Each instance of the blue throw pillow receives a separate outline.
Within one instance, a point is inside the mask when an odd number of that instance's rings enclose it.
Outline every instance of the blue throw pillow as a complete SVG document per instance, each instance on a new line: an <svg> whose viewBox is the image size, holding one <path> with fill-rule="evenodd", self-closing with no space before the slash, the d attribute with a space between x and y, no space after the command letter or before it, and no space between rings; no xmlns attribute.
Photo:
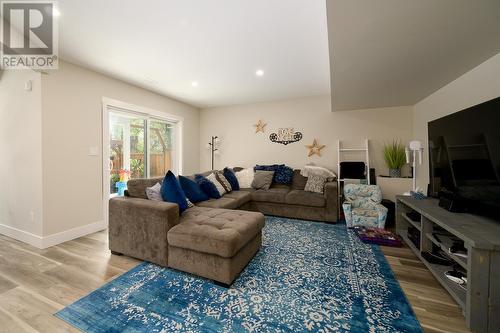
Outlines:
<svg viewBox="0 0 500 333"><path fill-rule="evenodd" d="M279 165L277 164L273 164L275 165L256 165L254 168L255 171L260 170L269 171L273 171L275 172L273 178L273 183L284 184L291 184L293 177L293 169L283 164Z"/></svg>
<svg viewBox="0 0 500 333"><path fill-rule="evenodd" d="M238 190L240 189L238 181L236 176L232 169L230 169L226 167L226 168L223 169L223 174L226 179L227 179L231 186L232 190Z"/></svg>
<svg viewBox="0 0 500 333"><path fill-rule="evenodd" d="M201 175L197 174L196 176L195 174L195 179L196 183L200 186L201 190L209 197L212 198L217 199L221 198L221 196L215 185L209 180L205 177Z"/></svg>
<svg viewBox="0 0 500 333"><path fill-rule="evenodd" d="M204 193L199 185L194 181L188 178L183 176L179 176L179 181L180 185L184 192L186 196L191 202L195 203L203 201L209 200L209 197Z"/></svg>
<svg viewBox="0 0 500 333"><path fill-rule="evenodd" d="M285 165L280 165L275 171L275 173L273 179L276 183L283 184L291 184L293 179L293 169Z"/></svg>
<svg viewBox="0 0 500 333"><path fill-rule="evenodd" d="M163 200L169 202L178 204L179 208L179 212L181 213L188 208L187 200L185 194L180 185L177 179L174 174L170 171L168 171L162 183L160 192Z"/></svg>

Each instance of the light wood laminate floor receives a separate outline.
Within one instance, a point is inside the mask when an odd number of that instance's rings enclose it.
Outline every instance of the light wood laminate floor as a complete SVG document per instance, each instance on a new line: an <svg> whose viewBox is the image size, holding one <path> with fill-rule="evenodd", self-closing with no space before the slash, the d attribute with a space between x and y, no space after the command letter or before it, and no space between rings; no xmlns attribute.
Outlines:
<svg viewBox="0 0 500 333"><path fill-rule="evenodd" d="M41 250L4 236L0 234L0 332L12 333L33 332L78 332L74 328L52 315L54 313L105 283L137 265L139 261L128 257L111 255L107 245L107 231L103 231L46 249ZM383 251L425 331L430 333L441 332L470 332L466 329L464 319L458 306L432 276L422 263L406 248L383 248Z"/></svg>

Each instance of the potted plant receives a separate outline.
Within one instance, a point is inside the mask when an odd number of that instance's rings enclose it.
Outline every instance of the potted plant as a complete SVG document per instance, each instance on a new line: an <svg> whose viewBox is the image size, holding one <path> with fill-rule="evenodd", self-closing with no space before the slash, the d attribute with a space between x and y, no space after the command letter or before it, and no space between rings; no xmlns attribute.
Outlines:
<svg viewBox="0 0 500 333"><path fill-rule="evenodd" d="M389 169L389 176L394 178L401 177L401 169L406 163L406 159L405 148L399 140L395 140L390 144L386 144L384 147L384 158L387 165Z"/></svg>

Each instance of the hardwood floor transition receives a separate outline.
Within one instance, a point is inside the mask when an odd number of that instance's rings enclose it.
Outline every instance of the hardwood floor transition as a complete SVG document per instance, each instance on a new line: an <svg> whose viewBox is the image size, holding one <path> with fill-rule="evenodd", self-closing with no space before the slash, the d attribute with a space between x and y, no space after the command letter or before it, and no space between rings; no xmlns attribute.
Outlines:
<svg viewBox="0 0 500 333"><path fill-rule="evenodd" d="M101 231L51 248L40 250L0 234L0 332L11 333L34 332L78 332L78 330L55 317L54 313L100 286L137 265L140 261L124 256L110 255L107 244L107 231ZM468 332L460 308L408 248L393 248L383 247L382 249L426 333L449 332Z"/></svg>

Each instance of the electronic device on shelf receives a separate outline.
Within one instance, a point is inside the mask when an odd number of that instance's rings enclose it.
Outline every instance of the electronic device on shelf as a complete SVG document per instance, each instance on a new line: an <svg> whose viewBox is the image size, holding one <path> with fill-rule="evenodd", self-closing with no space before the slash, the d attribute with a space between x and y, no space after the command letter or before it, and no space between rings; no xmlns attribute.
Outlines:
<svg viewBox="0 0 500 333"><path fill-rule="evenodd" d="M431 252L422 252L422 257L430 263L445 266L452 266L455 262L447 256L446 255L442 250L438 249L433 249L433 251Z"/></svg>
<svg viewBox="0 0 500 333"><path fill-rule="evenodd" d="M452 269L444 272L444 275L451 281L455 283L464 289L467 289L467 275L466 271L461 268L460 266L456 265L454 265Z"/></svg>
<svg viewBox="0 0 500 333"><path fill-rule="evenodd" d="M418 248L416 249L420 249L420 238L421 234L419 230L416 228L412 226L408 228L407 235L408 239Z"/></svg>
<svg viewBox="0 0 500 333"><path fill-rule="evenodd" d="M421 216L420 214L414 211L413 211L406 213L407 217L408 217L412 220L416 222L420 222Z"/></svg>

